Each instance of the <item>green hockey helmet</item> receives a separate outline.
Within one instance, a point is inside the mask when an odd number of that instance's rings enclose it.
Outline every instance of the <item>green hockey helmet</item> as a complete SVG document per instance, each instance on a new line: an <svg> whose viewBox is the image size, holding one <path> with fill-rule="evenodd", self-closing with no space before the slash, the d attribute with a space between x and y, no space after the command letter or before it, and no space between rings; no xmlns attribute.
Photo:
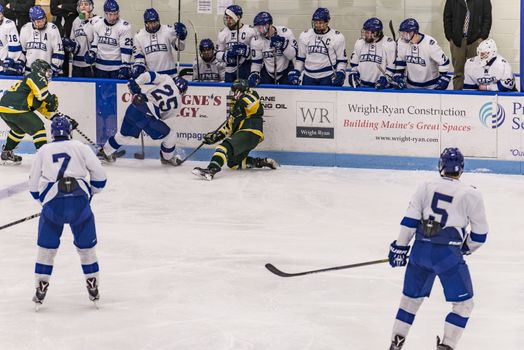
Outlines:
<svg viewBox="0 0 524 350"><path fill-rule="evenodd" d="M231 95L232 95L234 99L239 99L241 95L250 90L249 84L247 80L243 79L237 79L232 83L231 88Z"/></svg>
<svg viewBox="0 0 524 350"><path fill-rule="evenodd" d="M31 65L31 72L33 72L39 75L46 77L46 79L50 80L52 76L53 72L51 67L49 63L41 59L36 59Z"/></svg>

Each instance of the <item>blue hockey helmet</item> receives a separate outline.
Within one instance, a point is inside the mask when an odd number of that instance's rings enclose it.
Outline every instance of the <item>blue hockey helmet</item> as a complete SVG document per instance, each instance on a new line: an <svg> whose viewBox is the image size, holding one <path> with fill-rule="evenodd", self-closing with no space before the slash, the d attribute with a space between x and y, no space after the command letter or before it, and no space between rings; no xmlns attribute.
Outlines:
<svg viewBox="0 0 524 350"><path fill-rule="evenodd" d="M173 80L178 89L180 93L180 94L184 94L187 90L188 86L188 81L185 79L177 75Z"/></svg>
<svg viewBox="0 0 524 350"><path fill-rule="evenodd" d="M51 135L55 138L69 138L72 130L72 126L67 116L58 112L53 118L51 124Z"/></svg>
<svg viewBox="0 0 524 350"><path fill-rule="evenodd" d="M35 29L41 30L45 28L47 24L47 19L45 11L41 7L37 5L30 8L29 12L29 16L32 22ZM37 24L36 21L43 21Z"/></svg>
<svg viewBox="0 0 524 350"><path fill-rule="evenodd" d="M330 14L328 9L326 8L317 8L313 14L312 19L312 21L320 21L329 22L331 18L330 19Z"/></svg>
<svg viewBox="0 0 524 350"><path fill-rule="evenodd" d="M119 7L118 3L114 0L106 0L103 6L103 9L105 13L112 12L119 12Z"/></svg>
<svg viewBox="0 0 524 350"><path fill-rule="evenodd" d="M461 175L464 169L464 156L458 148L445 148L442 152L440 156L439 165L439 171L442 176L446 175L459 176Z"/></svg>
<svg viewBox="0 0 524 350"><path fill-rule="evenodd" d="M273 19L270 13L265 11L261 11L263 12L259 12L254 18L253 25L255 26L272 25L273 23Z"/></svg>
<svg viewBox="0 0 524 350"><path fill-rule="evenodd" d="M150 9L146 9L143 15L145 26L146 31L150 33L156 33L160 28L160 20L158 12L153 8L148 8Z"/></svg>
<svg viewBox="0 0 524 350"><path fill-rule="evenodd" d="M2 13L4 13L4 9L2 5L0 3L0 13L4 14Z"/></svg>
<svg viewBox="0 0 524 350"><path fill-rule="evenodd" d="M401 22L400 27L399 25L399 30L401 38L406 43L411 41L414 35L419 33L419 26L418 22L414 19L412 18L408 18Z"/></svg>
<svg viewBox="0 0 524 350"><path fill-rule="evenodd" d="M199 46L199 50L201 58L206 62L209 62L213 60L215 56L215 53L214 48L215 48L214 44L212 40L208 38L201 40Z"/></svg>
<svg viewBox="0 0 524 350"><path fill-rule="evenodd" d="M375 32L382 31L383 29L383 25L381 20L377 18L373 17L368 19L364 22L363 27L362 29L366 31Z"/></svg>
<svg viewBox="0 0 524 350"><path fill-rule="evenodd" d="M223 19L224 25L228 27L229 29L233 29L240 25L240 20L243 14L243 11L241 7L237 5L231 5L226 8Z"/></svg>

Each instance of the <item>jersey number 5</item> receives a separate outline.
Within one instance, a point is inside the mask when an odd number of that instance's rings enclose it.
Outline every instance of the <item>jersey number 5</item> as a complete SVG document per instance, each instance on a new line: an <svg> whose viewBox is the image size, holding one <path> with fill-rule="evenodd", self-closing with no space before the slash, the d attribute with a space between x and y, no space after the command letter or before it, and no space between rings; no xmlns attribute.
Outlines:
<svg viewBox="0 0 524 350"><path fill-rule="evenodd" d="M57 180L58 180L62 179L71 158L67 153L56 153L58 154L53 154L52 159L53 159L53 163L56 163L60 161L60 159L64 159L58 173Z"/></svg>
<svg viewBox="0 0 524 350"><path fill-rule="evenodd" d="M439 201L447 202L448 203L452 203L453 197L437 192L435 192L431 203L431 208L434 213L438 215L441 215L441 219L440 223L443 227L447 224L448 214L446 210L442 208L439 208ZM431 216L428 218L431 220L435 220L435 218Z"/></svg>

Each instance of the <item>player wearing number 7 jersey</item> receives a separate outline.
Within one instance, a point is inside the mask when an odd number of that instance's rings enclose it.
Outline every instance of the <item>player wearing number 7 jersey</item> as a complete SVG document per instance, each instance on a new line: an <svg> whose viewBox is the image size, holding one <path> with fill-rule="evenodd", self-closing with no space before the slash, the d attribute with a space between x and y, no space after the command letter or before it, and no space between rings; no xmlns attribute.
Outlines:
<svg viewBox="0 0 524 350"><path fill-rule="evenodd" d="M429 297L435 278L439 277L447 301L452 303L452 310L445 319L444 334L442 341L437 337L437 350L454 350L464 330L473 307L473 287L468 267L462 256L472 253L486 241L488 228L482 196L475 187L463 183L459 180L464 168L464 157L458 148L445 148L441 155L439 164L440 178L428 181L421 185L412 198L402 222L399 236L390 246L389 260L392 267L407 265L404 282L403 293L394 324L390 350L397 350L401 349L417 312L425 297ZM415 237L413 248L407 262L410 241ZM470 232L465 231L469 225Z"/></svg>
<svg viewBox="0 0 524 350"><path fill-rule="evenodd" d="M119 149L126 139L138 138L142 130L154 140L163 140L161 145L160 158L162 164L175 166L180 164L180 157L175 153L176 132L167 125L165 120L175 115L180 103L179 97L186 92L188 85L186 80L177 76L173 78L166 74L159 74L150 71L141 74L135 80L131 79L128 84L129 90L133 96L132 101L126 111L119 131L108 139L103 148L98 154L99 158L108 162L115 161L114 153Z"/></svg>
<svg viewBox="0 0 524 350"><path fill-rule="evenodd" d="M53 268L53 262L60 244L60 238L65 224L69 224L74 237L74 244L80 257L82 267L85 277L90 300L95 302L99 299L98 288L98 273L99 269L95 249L97 240L94 216L91 210L90 204L93 194L100 192L106 184L106 175L99 161L89 146L70 138L72 126L68 117L64 115L58 115L53 118L51 125L51 131L53 142L42 146L37 153L30 172L29 187L32 196L43 206L38 227L38 253L35 268L36 290L33 300L38 310L46 295Z"/></svg>

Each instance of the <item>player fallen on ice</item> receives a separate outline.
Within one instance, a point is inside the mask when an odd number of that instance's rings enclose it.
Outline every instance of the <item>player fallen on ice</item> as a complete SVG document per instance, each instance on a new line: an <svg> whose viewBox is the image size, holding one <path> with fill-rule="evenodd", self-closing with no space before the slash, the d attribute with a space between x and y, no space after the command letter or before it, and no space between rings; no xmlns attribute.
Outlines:
<svg viewBox="0 0 524 350"><path fill-rule="evenodd" d="M14 154L14 150L22 140L27 133L32 136L34 145L37 150L42 146L47 143L46 132L43 121L34 111L38 111L46 117L51 119L51 113L58 110L58 99L56 95L50 93L48 89L48 85L53 73L50 64L43 60L37 59L31 64L31 72L5 92L0 99L0 117L10 128L5 145L3 146L1 156L1 163L6 164L20 164L22 160L21 156ZM77 122L71 119L70 121L74 130L78 126Z"/></svg>
<svg viewBox="0 0 524 350"><path fill-rule="evenodd" d="M136 79L129 80L128 86L133 97L132 102L126 110L120 129L115 135L111 136L97 155L102 160L113 163L116 159L115 153L127 139L138 138L142 130L154 140L162 140L160 154L161 164L176 166L180 164L181 158L176 153L176 132L169 127L164 121L172 116L176 115L176 110L180 104L180 96L186 92L188 85L186 80L178 76L172 78L166 74L158 74L154 72L146 72L139 75Z"/></svg>
<svg viewBox="0 0 524 350"><path fill-rule="evenodd" d="M69 224L74 238L74 244L80 257L81 265L86 281L89 299L95 303L99 300L98 285L99 268L95 248L97 240L94 215L91 210L90 204L93 194L100 192L106 185L106 175L99 161L89 146L70 138L72 127L69 117L59 114L52 119L51 128L52 142L44 146L38 151L30 172L29 189L32 196L43 206L38 227L38 253L35 266L35 272L36 292L33 299L37 311L43 302L49 286L49 282L53 269L54 259L58 250L63 229L65 224Z"/></svg>
<svg viewBox="0 0 524 350"><path fill-rule="evenodd" d="M263 107L260 101L258 93L250 88L247 80L241 79L234 81L231 88L230 95L232 99L232 105L230 109L230 114L227 118L225 125L217 131L207 133L204 137L204 143L211 145L216 143L222 141L217 147L207 168L195 167L192 173L205 179L211 181L215 174L219 172L224 164L227 164L231 169L260 168L266 167L272 169L276 169L279 165L276 161L270 158L257 158L248 156L249 152L255 148L264 140L263 129Z"/></svg>
<svg viewBox="0 0 524 350"><path fill-rule="evenodd" d="M429 180L422 184L414 194L402 222L398 238L390 245L389 262L392 267L407 266L405 274L402 296L393 328L390 350L400 350L403 346L416 315L425 297L429 297L435 278L438 277L442 285L446 301L452 304L452 309L445 319L443 340L437 336L437 350L454 350L466 326L473 307L473 291L472 282L468 267L463 257L475 251L486 241L488 228L482 195L475 187L463 183L459 180L464 168L464 157L458 148L447 148L441 153L439 164L440 178ZM408 261L409 244L414 237L415 239ZM465 231L470 225L470 232Z"/></svg>

